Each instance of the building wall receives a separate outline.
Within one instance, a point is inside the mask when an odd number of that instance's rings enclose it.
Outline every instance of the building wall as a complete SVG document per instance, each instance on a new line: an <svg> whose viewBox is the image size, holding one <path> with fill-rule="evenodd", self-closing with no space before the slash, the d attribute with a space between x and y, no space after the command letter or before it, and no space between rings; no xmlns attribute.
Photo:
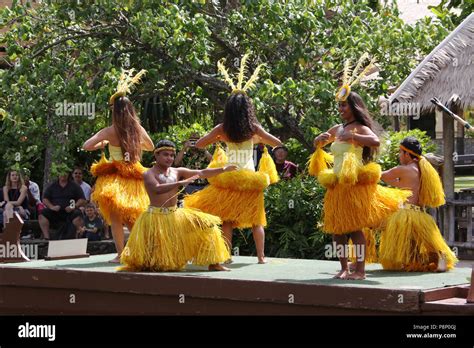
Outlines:
<svg viewBox="0 0 474 348"><path fill-rule="evenodd" d="M457 148L458 144L458 142L463 141L464 143L464 154L474 154L474 138L455 138L455 149ZM432 141L437 145L437 149L436 154L443 155L443 139L436 139Z"/></svg>

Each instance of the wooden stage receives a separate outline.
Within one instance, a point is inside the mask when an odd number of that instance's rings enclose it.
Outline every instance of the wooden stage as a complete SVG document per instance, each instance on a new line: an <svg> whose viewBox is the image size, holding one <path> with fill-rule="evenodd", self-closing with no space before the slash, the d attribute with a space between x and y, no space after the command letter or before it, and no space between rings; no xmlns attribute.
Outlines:
<svg viewBox="0 0 474 348"><path fill-rule="evenodd" d="M51 261L38 260L25 263L0 264L0 314L20 315L24 314L71 315L81 314L100 315L350 315L358 314L377 315L432 315L436 314L455 315L474 315L474 304L466 304L471 268L458 268L448 273L403 273L383 271L379 264L367 265L367 279L363 281L348 281L331 279L340 266L337 261L268 258L269 263L265 265L256 265L256 257L234 257L234 263L229 266L232 272L208 272L206 268L189 265L184 272L153 273L117 272L116 266L106 262L115 255L107 254L87 258Z"/></svg>

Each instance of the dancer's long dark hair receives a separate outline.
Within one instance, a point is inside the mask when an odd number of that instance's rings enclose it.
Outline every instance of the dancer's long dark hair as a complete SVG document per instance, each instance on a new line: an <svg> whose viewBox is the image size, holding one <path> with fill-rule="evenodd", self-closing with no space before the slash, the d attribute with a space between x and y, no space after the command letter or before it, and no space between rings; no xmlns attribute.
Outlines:
<svg viewBox="0 0 474 348"><path fill-rule="evenodd" d="M347 98L347 102L349 106L356 121L361 124L368 127L375 133L374 128L374 123L372 118L363 100L360 95L355 92L351 92ZM365 163L367 163L374 160L378 151L378 146L377 148L364 146L363 151L363 159Z"/></svg>
<svg viewBox="0 0 474 348"><path fill-rule="evenodd" d="M257 131L257 127L259 123L256 118L255 109L251 100L245 93L238 92L240 93L234 93L228 97L225 106L223 128L226 135L231 142L239 143L250 139Z"/></svg>
<svg viewBox="0 0 474 348"><path fill-rule="evenodd" d="M113 106L112 117L112 122L117 134L123 154L128 153L130 158L130 162L134 163L141 159L142 151L141 141L140 122L132 103L127 97L123 96L115 99Z"/></svg>

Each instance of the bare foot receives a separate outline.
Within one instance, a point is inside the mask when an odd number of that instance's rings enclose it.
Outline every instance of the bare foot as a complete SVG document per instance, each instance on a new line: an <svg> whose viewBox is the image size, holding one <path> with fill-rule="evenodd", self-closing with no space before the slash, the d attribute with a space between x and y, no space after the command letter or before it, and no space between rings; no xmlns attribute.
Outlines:
<svg viewBox="0 0 474 348"><path fill-rule="evenodd" d="M349 274L349 270L347 269L345 269L340 271L332 278L335 279L346 279Z"/></svg>
<svg viewBox="0 0 474 348"><path fill-rule="evenodd" d="M365 273L355 272L350 274L345 278L343 279L350 280L364 280L366 277Z"/></svg>
<svg viewBox="0 0 474 348"><path fill-rule="evenodd" d="M266 257L259 257L258 260L258 264L266 264L267 262L265 258Z"/></svg>
<svg viewBox="0 0 474 348"><path fill-rule="evenodd" d="M227 259L229 260L224 261L224 264L232 264L233 262L232 258Z"/></svg>
<svg viewBox="0 0 474 348"><path fill-rule="evenodd" d="M115 258L107 262L112 263L120 263L120 257L118 254Z"/></svg>
<svg viewBox="0 0 474 348"><path fill-rule="evenodd" d="M212 264L214 265L209 265L208 268L209 271L230 271L230 269L219 264Z"/></svg>

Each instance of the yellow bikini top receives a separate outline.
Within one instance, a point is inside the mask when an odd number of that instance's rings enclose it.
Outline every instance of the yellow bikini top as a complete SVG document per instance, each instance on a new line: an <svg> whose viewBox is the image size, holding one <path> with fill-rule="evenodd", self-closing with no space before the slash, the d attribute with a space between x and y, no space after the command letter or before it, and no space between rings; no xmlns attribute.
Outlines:
<svg viewBox="0 0 474 348"><path fill-rule="evenodd" d="M122 161L124 159L121 148L120 146L116 146L112 145L110 143L108 144L110 160Z"/></svg>
<svg viewBox="0 0 474 348"><path fill-rule="evenodd" d="M333 170L335 174L339 174L341 170L344 158L344 154L352 150L360 161L362 161L363 147L358 146L354 146L351 144L346 142L334 141L331 145L331 152L334 157L334 163Z"/></svg>
<svg viewBox="0 0 474 348"><path fill-rule="evenodd" d="M235 165L242 169L246 169L250 170L255 171L255 166L253 156L254 151L253 146L253 139L248 140L240 143L226 142L227 146L227 154L228 160L227 165Z"/></svg>

